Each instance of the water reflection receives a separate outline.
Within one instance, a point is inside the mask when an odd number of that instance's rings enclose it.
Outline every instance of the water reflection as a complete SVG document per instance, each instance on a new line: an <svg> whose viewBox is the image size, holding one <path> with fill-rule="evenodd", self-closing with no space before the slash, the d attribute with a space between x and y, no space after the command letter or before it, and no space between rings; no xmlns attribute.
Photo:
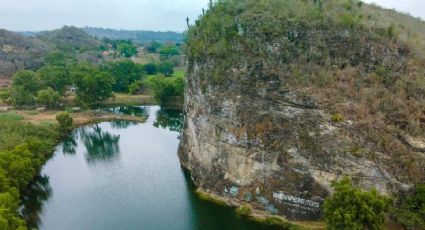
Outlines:
<svg viewBox="0 0 425 230"><path fill-rule="evenodd" d="M157 113L157 118L155 122L154 121L154 126L157 128L164 128L164 129L168 128L170 131L181 132L183 125L183 115L181 111L181 110L160 109Z"/></svg>
<svg viewBox="0 0 425 230"><path fill-rule="evenodd" d="M125 129L131 126L134 126L140 123L138 122L129 121L119 120L114 120L116 121L111 121L110 123L112 128L117 129Z"/></svg>
<svg viewBox="0 0 425 230"><path fill-rule="evenodd" d="M190 175L182 173L177 155L178 141L178 133L169 130L177 131L181 129L181 115L180 111L161 110L156 106L146 108L151 113L145 123L133 126L128 123L116 123L106 122L77 129L71 137L59 147L57 153L44 167L42 173L49 176L40 178L35 181L30 196L25 197L22 213L32 228L47 230L101 229L105 230L128 229L152 229L213 230L217 229L248 230L260 230L267 229L238 217L232 209L201 200L196 196ZM63 149L68 153L76 152L72 155L60 154Z"/></svg>
<svg viewBox="0 0 425 230"><path fill-rule="evenodd" d="M65 154L75 154L76 152L77 143L76 138L77 140L76 132L73 132L72 134L64 139L62 143L62 152Z"/></svg>
<svg viewBox="0 0 425 230"><path fill-rule="evenodd" d="M141 116L147 116L149 115L149 111L148 107L138 106L120 106L122 107L108 108L104 109L105 111L113 113L118 115L122 115Z"/></svg>
<svg viewBox="0 0 425 230"><path fill-rule="evenodd" d="M21 213L30 228L38 228L41 223L40 214L42 211L45 201L49 199L52 194L52 189L49 183L49 178L46 176L36 176L35 180L26 193L22 199L22 206L26 208L21 209Z"/></svg>
<svg viewBox="0 0 425 230"><path fill-rule="evenodd" d="M79 129L80 137L86 149L86 158L88 162L91 162L101 160L110 160L117 156L120 152L119 146L118 144L120 137L119 135L114 135L106 131L103 131L101 127L97 124L90 127L84 127Z"/></svg>

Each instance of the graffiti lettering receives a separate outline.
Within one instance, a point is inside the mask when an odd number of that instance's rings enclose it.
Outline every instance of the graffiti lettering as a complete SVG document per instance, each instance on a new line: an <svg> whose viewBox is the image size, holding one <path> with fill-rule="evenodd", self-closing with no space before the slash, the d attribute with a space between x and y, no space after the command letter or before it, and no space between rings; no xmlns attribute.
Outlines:
<svg viewBox="0 0 425 230"><path fill-rule="evenodd" d="M291 195L284 194L283 192L274 192L272 197L280 203L284 202L288 202L300 205L314 208L318 208L320 207L320 203L315 201L304 199L299 197L295 197Z"/></svg>

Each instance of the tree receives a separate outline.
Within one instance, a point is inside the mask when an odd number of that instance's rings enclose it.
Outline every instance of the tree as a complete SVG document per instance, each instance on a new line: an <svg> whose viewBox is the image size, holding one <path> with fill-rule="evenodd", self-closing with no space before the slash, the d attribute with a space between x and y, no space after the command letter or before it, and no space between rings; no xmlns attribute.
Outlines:
<svg viewBox="0 0 425 230"><path fill-rule="evenodd" d="M164 45L166 46L162 46L159 50L160 55L163 56L169 57L179 55L180 53L180 52L177 46L173 45Z"/></svg>
<svg viewBox="0 0 425 230"><path fill-rule="evenodd" d="M38 79L43 86L44 87L49 87L53 89L61 94L63 94L66 88L66 86L70 84L70 79L69 72L65 67L57 66L45 66L37 71L36 74L37 79Z"/></svg>
<svg viewBox="0 0 425 230"><path fill-rule="evenodd" d="M395 210L395 215L398 222L408 227L408 229L425 229L425 184L417 184L414 189L412 193L406 196L401 196L399 202L398 206Z"/></svg>
<svg viewBox="0 0 425 230"><path fill-rule="evenodd" d="M130 94L134 94L138 92L139 91L142 84L142 82L140 81L136 81L129 85L128 89L128 93Z"/></svg>
<svg viewBox="0 0 425 230"><path fill-rule="evenodd" d="M49 53L44 59L45 59L45 65L48 66L68 67L69 67L76 64L77 63L77 59L76 58L66 54L62 52L51 52L53 53Z"/></svg>
<svg viewBox="0 0 425 230"><path fill-rule="evenodd" d="M36 100L39 104L47 107L48 108L52 108L58 106L60 101L60 94L51 88L49 86L49 88L42 90L38 91Z"/></svg>
<svg viewBox="0 0 425 230"><path fill-rule="evenodd" d="M165 76L169 76L173 75L174 71L174 66L171 62L165 61L163 62L161 62L158 67L160 73L164 74Z"/></svg>
<svg viewBox="0 0 425 230"><path fill-rule="evenodd" d="M62 112L56 115L56 119L59 125L59 129L61 134L64 135L68 134L73 128L73 120L69 113L67 112Z"/></svg>
<svg viewBox="0 0 425 230"><path fill-rule="evenodd" d="M137 52L137 50L135 46L131 43L127 42L123 42L123 43L118 44L117 49L120 54L128 58L135 55Z"/></svg>
<svg viewBox="0 0 425 230"><path fill-rule="evenodd" d="M28 91L28 93L35 93L40 87L40 81L35 77L35 73L33 71L23 70L22 71L18 71L14 76L12 80L12 87L20 87L24 90Z"/></svg>
<svg viewBox="0 0 425 230"><path fill-rule="evenodd" d="M34 95L23 87L21 86L15 86L11 88L10 96L7 101L9 105L10 104L18 107L25 106L33 105L35 101Z"/></svg>
<svg viewBox="0 0 425 230"><path fill-rule="evenodd" d="M161 43L154 41L152 41L146 48L149 53L156 53L161 46Z"/></svg>
<svg viewBox="0 0 425 230"><path fill-rule="evenodd" d="M375 188L370 191L363 191L353 187L350 179L345 178L340 181L334 181L331 187L335 190L333 195L326 199L324 205L324 217L329 229L347 229L360 230L367 229L371 230L382 229L385 218L385 212L389 210L390 199L384 196L379 195Z"/></svg>
<svg viewBox="0 0 425 230"><path fill-rule="evenodd" d="M146 73L146 74L150 75L154 75L158 73L158 66L154 63L148 63L144 65L144 69Z"/></svg>
<svg viewBox="0 0 425 230"><path fill-rule="evenodd" d="M162 76L156 76L158 77L153 77L148 80L149 84L152 89L154 96L155 100L160 104L163 105L172 97L178 96L182 96L184 91L184 80L181 78L166 78Z"/></svg>
<svg viewBox="0 0 425 230"><path fill-rule="evenodd" d="M113 91L118 92L128 92L130 85L135 82L140 80L144 74L144 69L142 65L135 63L131 61L124 61L120 62L113 62L107 63L101 66L100 70L110 73L114 79Z"/></svg>
<svg viewBox="0 0 425 230"><path fill-rule="evenodd" d="M114 83L114 79L109 73L103 72L92 66L88 64L82 64L72 71L72 78L74 83L77 87L77 100L82 106L87 107L92 107L97 106L101 104L109 98L112 97L112 88Z"/></svg>

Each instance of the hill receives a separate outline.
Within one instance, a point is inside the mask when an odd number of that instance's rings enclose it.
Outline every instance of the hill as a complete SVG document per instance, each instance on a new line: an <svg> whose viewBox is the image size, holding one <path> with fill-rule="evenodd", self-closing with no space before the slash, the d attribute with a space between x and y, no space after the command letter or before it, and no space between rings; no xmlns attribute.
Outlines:
<svg viewBox="0 0 425 230"><path fill-rule="evenodd" d="M51 31L46 31L34 33L29 32L17 33L4 30L0 30L0 86L7 86L11 77L19 70L26 69L31 70L35 70L42 66L44 62L44 57L51 52L59 51L75 57L79 60L95 63L101 60L101 52L99 48L100 42L82 30L75 27L66 26L60 29Z"/></svg>
<svg viewBox="0 0 425 230"><path fill-rule="evenodd" d="M397 197L425 181L425 75L424 40L425 22L415 18L354 0L301 1L297 0L278 1L270 0L224 0L213 4L189 30L187 47L188 71L185 104L186 118L179 153L182 165L191 171L192 178L199 189L224 199L232 203L249 203L258 210L281 215L293 220L316 220L322 217L324 200L332 193L331 182L347 176L352 178L356 187L367 189L375 188L382 194Z"/></svg>
<svg viewBox="0 0 425 230"><path fill-rule="evenodd" d="M10 78L17 70L23 69L27 69L34 70L40 67L43 63L43 57L54 48L43 41L37 38L29 37L25 37L17 33L11 32L6 30L0 29L0 79Z"/></svg>
<svg viewBox="0 0 425 230"><path fill-rule="evenodd" d="M37 33L36 37L48 43L54 44L56 47L58 49L65 52L79 52L79 53L91 50L96 50L100 42L88 34L84 30L71 26L64 26L63 28L56 30Z"/></svg>
<svg viewBox="0 0 425 230"><path fill-rule="evenodd" d="M89 34L96 37L101 38L105 38L117 40L132 40L135 42L148 42L152 41L165 42L182 42L184 37L182 33L172 32L171 31L167 32L143 31L123 30L119 30L99 28L90 27L86 27L82 29Z"/></svg>

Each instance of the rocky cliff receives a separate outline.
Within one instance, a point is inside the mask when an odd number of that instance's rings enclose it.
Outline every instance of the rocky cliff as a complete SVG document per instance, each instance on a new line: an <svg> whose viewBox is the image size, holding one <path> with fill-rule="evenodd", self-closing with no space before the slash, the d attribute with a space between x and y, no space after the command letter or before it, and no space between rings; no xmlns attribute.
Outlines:
<svg viewBox="0 0 425 230"><path fill-rule="evenodd" d="M323 201L331 192L331 182L344 176L350 176L356 185L365 189L375 188L383 194L395 194L425 180L424 130L425 114L425 91L423 61L409 46L408 41L402 41L395 35L390 27L376 27L371 16L366 17L362 13L363 5L354 1L350 4L339 1L266 1L222 1L212 6L188 32L188 72L185 99L185 125L179 151L179 155L182 165L191 171L192 179L199 188L206 192L227 198L238 203L250 203L257 209L299 220L313 220L321 218Z"/></svg>

